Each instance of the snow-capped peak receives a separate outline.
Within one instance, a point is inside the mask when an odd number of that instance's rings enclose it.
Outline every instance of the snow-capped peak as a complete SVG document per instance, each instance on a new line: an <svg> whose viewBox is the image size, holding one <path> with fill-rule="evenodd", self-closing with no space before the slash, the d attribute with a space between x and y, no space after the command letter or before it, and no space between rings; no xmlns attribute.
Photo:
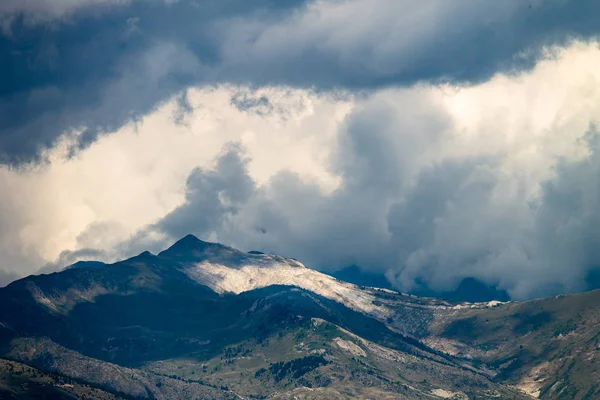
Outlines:
<svg viewBox="0 0 600 400"><path fill-rule="evenodd" d="M273 285L295 286L315 293L324 297L341 303L357 311L385 316L390 312L386 307L377 305L376 297L352 284L340 281L330 276L308 268L297 260L255 251L247 253L216 243L205 242L189 234L166 250L157 255L161 258L171 260L189 277L199 283L206 286L219 293L231 292L236 294Z"/></svg>
<svg viewBox="0 0 600 400"><path fill-rule="evenodd" d="M330 276L308 268L298 261L275 256L265 255L256 259L256 263L247 263L242 266L232 268L226 265L209 261L204 261L186 266L183 270L191 279L209 287L218 293L231 292L237 294L247 291L274 285L280 285L295 286L315 293L329 299L342 303L348 307L360 312L387 315L389 311L384 307L374 305L375 297L369 293L352 284L340 281Z"/></svg>

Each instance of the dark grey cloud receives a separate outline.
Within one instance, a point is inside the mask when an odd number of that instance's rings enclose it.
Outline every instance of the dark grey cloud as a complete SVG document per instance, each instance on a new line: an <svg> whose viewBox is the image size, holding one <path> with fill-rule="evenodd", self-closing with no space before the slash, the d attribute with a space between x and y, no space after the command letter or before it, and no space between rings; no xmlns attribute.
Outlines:
<svg viewBox="0 0 600 400"><path fill-rule="evenodd" d="M85 248L73 251L67 250L63 251L55 261L46 264L37 271L37 274L45 274L59 271L80 261L95 261L104 259L108 256L106 251L90 248Z"/></svg>
<svg viewBox="0 0 600 400"><path fill-rule="evenodd" d="M218 158L214 170L194 169L187 179L184 204L165 216L154 228L173 237L182 237L191 232L204 236L211 232L215 227L223 224L227 216L236 214L240 206L246 203L255 190L255 183L249 176L246 169L246 161L239 145L231 144Z"/></svg>
<svg viewBox="0 0 600 400"><path fill-rule="evenodd" d="M186 118L193 114L194 109L190 103L187 90L185 90L177 96L176 101L176 107L174 111L173 119L176 124L182 125L186 125Z"/></svg>
<svg viewBox="0 0 600 400"><path fill-rule="evenodd" d="M167 4L161 0L133 2L104 9L101 14L95 9L81 9L64 22L43 23L32 25L24 18L15 18L10 27L10 34L0 35L0 71L3 77L0 83L0 162L14 164L35 160L43 150L52 146L62 133L76 133L76 146L86 146L100 134L113 131L128 122L134 121L152 110L163 101L194 84L215 81L214 69L218 54L218 44L214 34L214 23L225 18L240 18L259 13L267 20L276 17L298 2L265 0L257 2L225 1L184 1Z"/></svg>
<svg viewBox="0 0 600 400"><path fill-rule="evenodd" d="M559 161L556 167L556 178L544 183L542 187L543 195L536 220L536 226L538 245L544 249L551 264L560 264L568 267L566 275L552 269L548 271L554 278L574 287L578 290L589 289L590 280L600 272L600 211L597 206L600 199L600 134L595 126L591 126L586 138L590 155L574 163L563 159Z"/></svg>
<svg viewBox="0 0 600 400"><path fill-rule="evenodd" d="M6 32L10 32L12 24L17 20L31 26L42 23L49 24L56 20L63 20L68 19L75 13L85 8L89 13L91 8L96 12L102 12L105 7L116 5L129 3L129 0L56 0L50 1L28 0L4 0L0 5L0 25Z"/></svg>
<svg viewBox="0 0 600 400"><path fill-rule="evenodd" d="M541 45L563 43L573 38L596 37L599 25L600 4L592 0L572 0L480 2L431 0L420 2L390 0L310 2L300 0L222 1L175 1L150 0L123 2L100 1L80 2L3 2L0 13L4 17L6 32L0 39L0 162L14 164L36 160L44 149L52 146L61 134L72 133L74 150L91 142L96 138L144 115L161 103L190 86L223 82L259 85L282 84L327 90L332 88L367 89L389 85L407 85L419 81L475 82L484 79L498 71L508 71L531 67L539 55Z"/></svg>
<svg viewBox="0 0 600 400"><path fill-rule="evenodd" d="M21 277L16 273L8 271L0 270L0 287L3 287L7 285L13 281Z"/></svg>
<svg viewBox="0 0 600 400"><path fill-rule="evenodd" d="M270 114L274 109L273 105L268 98L269 97L263 95L259 96L244 92L240 92L231 97L231 102L238 110L254 113L262 116Z"/></svg>

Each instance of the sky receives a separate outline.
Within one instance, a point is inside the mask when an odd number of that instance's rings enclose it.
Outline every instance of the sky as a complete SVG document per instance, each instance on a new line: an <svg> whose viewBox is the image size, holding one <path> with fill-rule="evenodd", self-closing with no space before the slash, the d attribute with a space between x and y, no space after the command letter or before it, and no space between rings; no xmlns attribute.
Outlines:
<svg viewBox="0 0 600 400"><path fill-rule="evenodd" d="M0 5L0 285L29 274L56 271L79 260L114 261L149 250L156 253L188 233L245 250L259 250L296 258L315 269L333 271L351 265L384 274L399 291L416 291L424 287L439 292L455 289L463 278L473 277L520 300L591 289L600 275L600 3L594 0L422 0L87 0L5 0Z"/></svg>

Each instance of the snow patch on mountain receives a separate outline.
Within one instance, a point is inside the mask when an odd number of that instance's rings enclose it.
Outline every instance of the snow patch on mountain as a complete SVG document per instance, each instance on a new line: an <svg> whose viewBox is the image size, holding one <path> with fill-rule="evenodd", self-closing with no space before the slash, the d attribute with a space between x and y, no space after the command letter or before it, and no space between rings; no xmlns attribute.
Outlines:
<svg viewBox="0 0 600 400"><path fill-rule="evenodd" d="M275 261L270 263L263 262L255 264L245 265L234 269L225 265L208 261L197 263L184 268L184 272L192 279L203 285L207 286L219 293L231 292L236 294L273 285L281 285L294 286L311 291L326 298L339 302L354 310L375 315L384 318L392 313L386 306L376 306L376 297L352 284L339 281L334 278L314 270L307 268L302 264L294 260L285 259L284 263Z"/></svg>

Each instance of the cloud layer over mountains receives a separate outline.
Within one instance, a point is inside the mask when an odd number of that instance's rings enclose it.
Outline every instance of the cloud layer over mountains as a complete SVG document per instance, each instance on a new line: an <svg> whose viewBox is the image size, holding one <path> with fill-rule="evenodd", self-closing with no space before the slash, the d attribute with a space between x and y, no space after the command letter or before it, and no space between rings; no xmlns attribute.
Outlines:
<svg viewBox="0 0 600 400"><path fill-rule="evenodd" d="M542 45L563 44L574 38L590 38L597 34L600 5L594 0L507 1L495 2L462 0L448 1L347 0L339 1L267 0L254 1L188 0L104 0L10 1L0 4L0 19L5 32L0 38L0 52L3 77L0 92L0 161L11 164L37 160L44 149L53 146L60 135L70 134L76 137L76 146L86 146L100 134L112 132L125 123L139 118L176 93L190 86L225 82L258 85L288 85L326 90L333 88L370 89L392 85L409 85L419 81L477 82L487 79L498 71L513 71L532 66L540 54Z"/></svg>
<svg viewBox="0 0 600 400"><path fill-rule="evenodd" d="M271 251L300 259L312 267L329 270L353 264L383 272L400 290L413 290L422 284L434 290L452 290L464 277L475 277L520 299L588 289L600 261L597 228L600 175L597 109L600 105L600 51L597 40L600 4L586 0L477 2L469 1L293 1L93 0L46 2L3 2L0 6L0 66L4 77L0 83L0 266L6 281L44 266L49 271L81 258L113 259L160 248L189 233L242 248Z"/></svg>

